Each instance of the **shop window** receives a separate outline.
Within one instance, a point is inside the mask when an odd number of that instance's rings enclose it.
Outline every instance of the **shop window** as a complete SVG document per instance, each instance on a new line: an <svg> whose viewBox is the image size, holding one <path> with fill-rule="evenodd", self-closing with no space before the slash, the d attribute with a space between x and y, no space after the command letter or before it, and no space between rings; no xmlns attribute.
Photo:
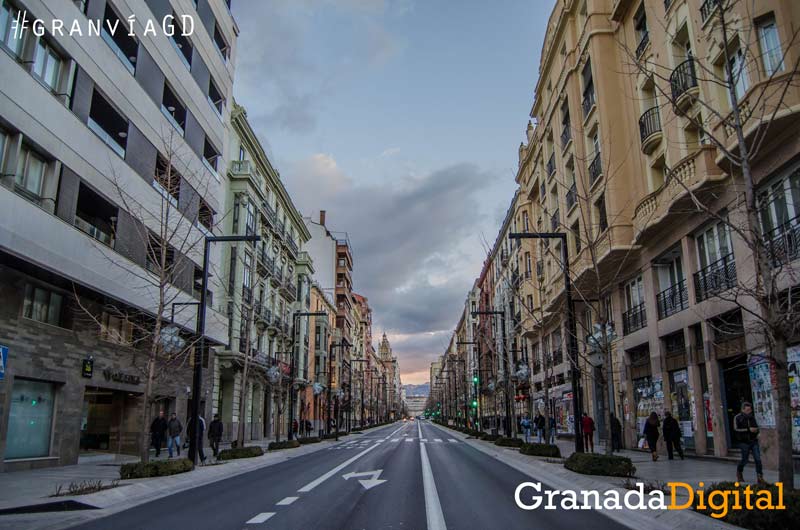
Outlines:
<svg viewBox="0 0 800 530"><path fill-rule="evenodd" d="M113 248L114 244L115 225L119 210L112 204L81 182L79 189L76 213L74 223L76 227L101 243Z"/></svg>
<svg viewBox="0 0 800 530"><path fill-rule="evenodd" d="M104 311L101 321L101 339L113 343L123 345L131 345L133 342L133 325L126 317L119 315L113 315Z"/></svg>
<svg viewBox="0 0 800 530"><path fill-rule="evenodd" d="M13 383L6 440L5 460L13 459L46 457L50 455L50 448L55 392L55 386L51 383L16 378Z"/></svg>
<svg viewBox="0 0 800 530"><path fill-rule="evenodd" d="M28 284L25 291L25 297L23 307L23 316L29 319L48 324L61 327L66 327L66 321L64 313L64 301L62 295L54 292L42 287Z"/></svg>
<svg viewBox="0 0 800 530"><path fill-rule="evenodd" d="M127 120L95 89L92 97L88 125L111 149L121 157L125 158L129 125Z"/></svg>
<svg viewBox="0 0 800 530"><path fill-rule="evenodd" d="M131 74L134 74L138 51L138 43L135 37L131 37L128 32L126 23L122 21L113 9L110 4L106 4L106 6L101 34L103 39L111 48L122 63ZM108 31L108 27L116 27L116 31L112 33Z"/></svg>

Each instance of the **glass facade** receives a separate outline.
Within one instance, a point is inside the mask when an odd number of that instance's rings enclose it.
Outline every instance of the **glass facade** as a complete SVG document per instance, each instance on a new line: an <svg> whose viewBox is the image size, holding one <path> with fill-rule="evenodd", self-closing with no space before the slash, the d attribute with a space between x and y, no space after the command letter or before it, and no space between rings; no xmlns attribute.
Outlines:
<svg viewBox="0 0 800 530"><path fill-rule="evenodd" d="M21 379L15 379L13 385L8 427L5 457L7 459L32 458L49 456L55 393L55 386L51 383Z"/></svg>

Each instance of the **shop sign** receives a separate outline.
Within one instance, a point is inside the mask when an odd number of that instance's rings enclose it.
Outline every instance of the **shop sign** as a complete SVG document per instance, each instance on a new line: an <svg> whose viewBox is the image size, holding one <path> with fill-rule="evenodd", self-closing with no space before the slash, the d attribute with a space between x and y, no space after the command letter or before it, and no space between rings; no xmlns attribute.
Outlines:
<svg viewBox="0 0 800 530"><path fill-rule="evenodd" d="M141 381L139 375L129 374L120 371L116 371L106 368L108 369L103 370L103 374L106 380L115 382L135 385L139 385Z"/></svg>
<svg viewBox="0 0 800 530"><path fill-rule="evenodd" d="M8 357L8 347L0 345L0 381L4 380L6 369Z"/></svg>
<svg viewBox="0 0 800 530"><path fill-rule="evenodd" d="M82 368L81 373L84 378L92 378L93 374L93 358L87 358L82 361Z"/></svg>

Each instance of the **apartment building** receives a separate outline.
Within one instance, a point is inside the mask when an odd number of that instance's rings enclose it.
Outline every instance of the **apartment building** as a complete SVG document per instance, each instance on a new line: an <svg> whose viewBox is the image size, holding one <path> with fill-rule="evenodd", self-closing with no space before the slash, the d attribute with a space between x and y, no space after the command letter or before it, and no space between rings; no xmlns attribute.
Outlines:
<svg viewBox="0 0 800 530"><path fill-rule="evenodd" d="M304 419L312 423L312 432L318 432L326 428L328 418L333 417L329 405L329 397L328 390L332 381L328 374L332 371L330 348L333 339L332 332L335 328L335 321L336 309L331 296L324 291L315 281L311 288L311 297L310 312L327 312L327 317L311 316L309 322L309 329L313 330L314 338L309 350L309 380L313 382L304 390L304 395L301 399L301 414Z"/></svg>
<svg viewBox="0 0 800 530"><path fill-rule="evenodd" d="M308 312L311 306L311 288L314 271L312 260L304 248L310 234L251 126L244 108L234 102L230 120L229 163L226 179L226 211L231 212L222 223L226 235L260 235L260 242L236 242L225 249L221 271L226 287L220 297L228 320L228 336L225 347L218 350L213 369L214 384L213 408L225 425L226 438L236 439L240 423L245 422L245 441L273 436L277 421L287 421L290 406L295 406L295 418L304 420L311 403L305 401L305 391L284 405L277 402L283 398L278 388L289 383L274 377L294 378L300 386L311 386L314 373L308 369L313 359L309 352L309 319L297 313ZM283 409L283 417L279 420L278 408ZM283 425L280 432L287 432Z"/></svg>
<svg viewBox="0 0 800 530"><path fill-rule="evenodd" d="M731 420L743 401L753 401L763 433L766 462L775 465L775 421L768 362L759 354L765 348L759 334L744 331L758 328L752 306L725 294L752 283L754 268L752 251L732 227L743 214L741 173L731 170L723 151L735 142L729 125L733 99L721 87L727 74L725 58L730 61L737 107L742 110L745 134L751 138L767 118L775 117L769 133L760 137L762 154L752 159L764 235L784 250L775 260L789 271L784 288L792 288L794 249L789 243L794 225L793 180L800 168L796 86L789 85L782 102L770 86L787 86L788 65L797 62L798 45L784 46L799 18L792 2L739 3L730 8L715 1L574 1L556 5L549 22L526 142L520 146L517 181L526 203L520 203L518 217L534 231L566 233L575 305L583 409L595 417L602 433L608 406L623 422L626 444L636 446L647 414L669 410L681 422L685 445L699 454L728 455L732 442ZM562 432L574 413L567 405L559 412L560 381L567 382L570 365L564 338L569 336L560 248L533 239L522 244L526 272L529 252L537 273L520 285L520 295L536 318L522 326L531 351L534 392L539 407L549 406ZM602 393L600 368L587 362L598 339L612 342L613 392ZM728 17L727 53L723 53L720 14ZM549 381L550 404L544 404L544 380Z"/></svg>
<svg viewBox="0 0 800 530"><path fill-rule="evenodd" d="M188 241L201 241L206 234L219 232L217 221L225 212L223 179L225 126L232 89L238 28L224 0L201 0L171 5L167 2L96 0L61 2L2 0L0 7L0 195L0 298L0 344L8 348L7 362L0 386L0 451L3 471L77 463L80 456L94 452L138 454L147 426L140 424L146 378L143 369L150 345L162 338L148 333L160 317L165 325L176 302L173 331L183 345L192 343L203 256ZM160 409L187 417L194 352L184 347L167 376L154 379L152 413ZM52 20L112 23L135 14L133 33L103 29L97 37L15 31L12 21L22 12L52 28ZM162 21L165 15L188 16L197 22L191 36L144 33L147 20ZM208 300L207 341L224 345L227 327L212 284ZM181 234L181 246L157 236L173 230ZM168 283L161 288L153 270L169 271ZM211 266L220 264L220 249L214 249ZM196 357L208 366L209 353ZM201 413L207 414L205 399L201 398Z"/></svg>

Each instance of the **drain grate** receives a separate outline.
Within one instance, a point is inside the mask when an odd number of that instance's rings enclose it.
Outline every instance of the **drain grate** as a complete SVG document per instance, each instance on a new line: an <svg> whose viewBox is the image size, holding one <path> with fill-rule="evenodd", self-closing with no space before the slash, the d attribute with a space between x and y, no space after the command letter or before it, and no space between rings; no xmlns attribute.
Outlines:
<svg viewBox="0 0 800 530"><path fill-rule="evenodd" d="M87 510L99 509L97 507L71 500L65 500L54 502L10 508L0 510L0 515L31 514L40 513L70 511Z"/></svg>

